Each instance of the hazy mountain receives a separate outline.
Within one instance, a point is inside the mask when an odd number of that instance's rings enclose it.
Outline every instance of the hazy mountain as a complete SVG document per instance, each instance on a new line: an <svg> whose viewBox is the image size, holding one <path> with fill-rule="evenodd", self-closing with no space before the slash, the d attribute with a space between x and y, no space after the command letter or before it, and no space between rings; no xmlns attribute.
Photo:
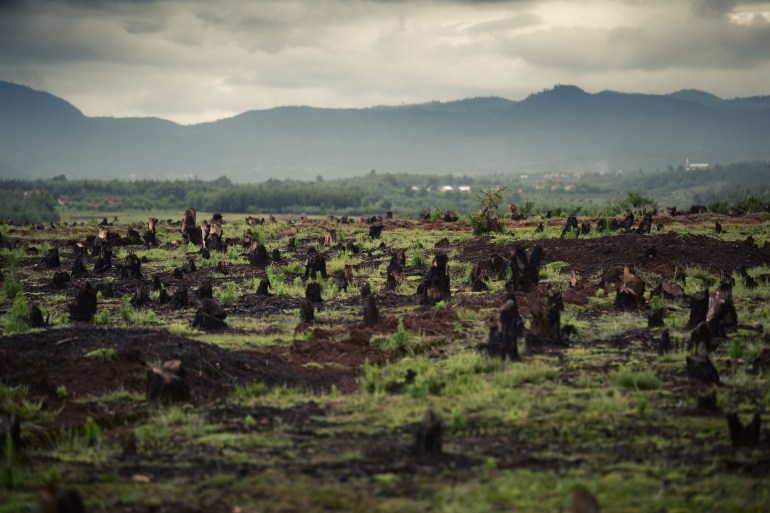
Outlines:
<svg viewBox="0 0 770 513"><path fill-rule="evenodd" d="M497 172L582 171L654 169L685 160L724 163L747 160L770 160L770 96L725 100L700 90L685 90L666 95L628 94L606 91L591 95L574 86L560 86L531 95L520 103L496 97L400 106L387 106L358 109L322 109L306 107L285 107L249 112L216 122L185 126L154 118L90 118L62 99L22 86L0 81L0 176L47 177L64 174L70 177L128 178L198 176L205 179L225 175L236 181L261 181L270 177L312 179L319 174L330 177L367 173L371 169L394 172L458 173L469 174Z"/></svg>

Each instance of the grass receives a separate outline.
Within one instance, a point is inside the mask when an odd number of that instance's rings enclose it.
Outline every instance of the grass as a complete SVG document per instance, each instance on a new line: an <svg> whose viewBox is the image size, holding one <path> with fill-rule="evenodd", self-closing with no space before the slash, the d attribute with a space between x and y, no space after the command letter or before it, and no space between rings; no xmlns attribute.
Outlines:
<svg viewBox="0 0 770 513"><path fill-rule="evenodd" d="M473 293L460 286L473 264L465 259L470 232L387 230L382 236L387 245L407 249L407 267L398 289L381 302L381 315L400 318L395 329L374 328L367 348L343 341L359 324L361 309L356 286L343 294L332 279L321 279L325 305L317 310L317 324L297 330L296 298L304 297L304 250L325 232L320 225L278 223L253 228L269 249L284 249L290 236L297 238L299 257L285 256L284 263L257 270L242 262L239 249L211 260L228 259L232 271L225 276L203 267L197 273L212 278L218 301L228 307L228 329L210 334L189 327L194 309L136 309L122 299L102 300L94 322L100 326L132 327L147 323L196 341L242 352L247 366L251 354L286 372L279 378L232 376L226 396L198 396L192 405L158 406L146 404L142 387L128 384L98 398L75 393L70 384L54 383L55 395L43 401L34 386L0 384L0 411L22 415L26 437L35 444L16 460L14 490L0 488L0 513L35 510L35 495L52 464L58 469L62 487L76 486L84 493L90 510L196 508L209 503L228 511L261 511L269 502L271 509L291 511L569 511L572 491L581 487L596 496L603 511L764 511L769 500L765 475L732 470L757 468L768 456L765 446L731 450L723 415L694 415L696 396L685 379L688 306L665 300L650 301L648 307L663 309L675 348L658 356L652 341L661 330L647 331L645 310L623 312L613 308L615 290L601 290L579 305L568 301L561 322L578 328L567 346L528 347L520 340L521 361L511 362L490 358L478 346L486 341L489 318L496 313L505 282L491 279L492 293ZM754 290L737 275L733 291L741 327L728 333L711 355L725 385L716 392L721 411L738 411L745 423L755 411L770 408L769 372L753 370L751 360L765 353L770 326L769 287L763 282ZM382 291L389 254L357 224L337 228L341 240L355 240L365 251L357 255L322 246L330 274L353 264L356 284L369 281L375 291ZM470 467L452 468L450 464L405 475L400 469L413 464L408 452L415 429L429 408L444 418L446 462L467 461ZM437 240L449 239L453 300L437 307L422 307L413 299L417 282L432 258ZM23 292L0 300L4 328L16 301L40 302L60 320L73 290L44 295L20 253L13 273ZM197 247L166 244L180 235L162 226L161 247L137 252L151 261L145 265L147 277L181 265ZM569 262L557 260L540 268L543 286L564 286L569 279ZM507 232L490 236L497 245L528 244L535 230L506 223ZM71 411L88 411L93 417L65 430L50 429L64 402ZM690 294L717 280L713 273L692 267L686 269ZM312 389L280 383L335 375L325 388ZM231 372L215 359L187 369L195 379L198 372ZM261 277L267 274L278 297L258 298L253 295ZM138 455L121 459L123 436L136 436ZM116 357L112 348L99 348L84 355L108 361ZM559 237L562 220L553 220L540 237ZM525 313L540 292L517 293ZM240 221L226 226L227 235L241 236L247 227ZM329 352L302 353L321 339ZM747 270L753 278L770 271L770 265ZM727 237L740 241L741 229L731 227ZM597 284L599 276L581 276L581 280ZM373 358L359 367L354 358ZM697 235L708 228L693 227L690 232ZM660 277L644 275L651 284Z"/></svg>

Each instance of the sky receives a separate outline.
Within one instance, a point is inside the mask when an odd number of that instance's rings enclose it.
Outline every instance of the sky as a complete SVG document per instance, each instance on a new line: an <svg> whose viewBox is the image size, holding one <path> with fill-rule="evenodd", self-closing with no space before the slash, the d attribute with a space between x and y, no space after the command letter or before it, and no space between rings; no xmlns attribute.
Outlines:
<svg viewBox="0 0 770 513"><path fill-rule="evenodd" d="M746 0L412 0L0 0L0 80L18 83L62 97L90 116L154 116L186 124L217 120L251 110L290 105L325 107L361 107L443 101L482 96L499 96L517 101L558 84L574 84L591 93L606 90L662 94L695 87L725 98L770 94L770 1Z"/></svg>

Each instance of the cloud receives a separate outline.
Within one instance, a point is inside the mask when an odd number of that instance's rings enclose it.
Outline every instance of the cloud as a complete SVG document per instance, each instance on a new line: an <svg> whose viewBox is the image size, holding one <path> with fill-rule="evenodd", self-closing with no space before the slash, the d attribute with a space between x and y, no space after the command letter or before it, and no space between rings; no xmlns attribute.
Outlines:
<svg viewBox="0 0 770 513"><path fill-rule="evenodd" d="M206 0L0 0L0 79L48 87L49 91L71 101L89 115L157 115L186 123L277 105L360 106L441 100L495 94L516 99L559 82L598 88L624 88L640 91L694 87L735 95L748 91L765 95L770 35L766 3L746 1L583 0L579 2L518 0L324 0L225 0L214 3ZM687 83L697 74L699 83Z"/></svg>

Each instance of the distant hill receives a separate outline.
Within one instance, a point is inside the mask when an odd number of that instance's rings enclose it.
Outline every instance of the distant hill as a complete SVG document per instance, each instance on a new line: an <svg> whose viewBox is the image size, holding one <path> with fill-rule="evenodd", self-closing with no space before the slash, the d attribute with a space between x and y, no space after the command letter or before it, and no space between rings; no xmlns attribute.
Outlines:
<svg viewBox="0 0 770 513"><path fill-rule="evenodd" d="M64 174L72 178L176 178L196 175L202 179L225 175L238 182L255 182L273 178L313 179L319 174L329 178L366 173L371 169L393 172L484 174L500 172L650 170L685 161L721 163L770 159L770 96L724 100L701 90L685 90L666 95L627 94L609 91L590 94L574 86L557 86L517 102L495 97L399 106L385 106L360 109L323 109L307 107L283 107L249 112L215 122L184 126L154 118L90 118L67 102L49 94L6 82L0 82L0 177L48 177Z"/></svg>

